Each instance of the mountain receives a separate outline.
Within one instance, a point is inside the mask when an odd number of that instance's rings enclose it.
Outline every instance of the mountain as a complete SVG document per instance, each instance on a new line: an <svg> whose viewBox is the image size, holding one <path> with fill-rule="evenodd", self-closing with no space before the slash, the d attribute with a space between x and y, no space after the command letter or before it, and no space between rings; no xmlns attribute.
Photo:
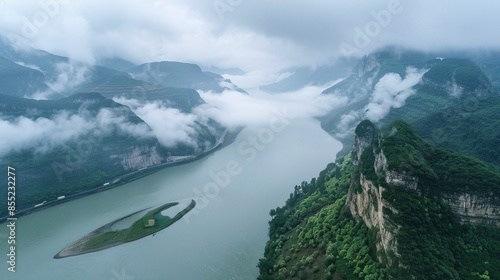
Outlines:
<svg viewBox="0 0 500 280"><path fill-rule="evenodd" d="M149 83L158 84L167 87L177 87L188 88L205 91L222 92L225 90L234 90L242 93L246 93L245 91L237 87L229 79L224 79L221 75L210 72L204 72L198 65L178 62L162 61L143 64L130 69L129 72L134 79L141 80Z"/></svg>
<svg viewBox="0 0 500 280"><path fill-rule="evenodd" d="M68 196L99 186L131 171L167 162L168 152L184 152L166 149L159 144L158 140L150 135L139 136L138 133L150 131L150 127L127 107L94 93L87 94L78 94L59 100L35 100L1 96L0 101L0 110L2 114L2 127L17 127L17 133L26 133L26 137L18 137L19 145L13 144L11 149L4 150L0 160L3 165L9 165L16 168L17 182L17 197L16 204L18 209L26 208L45 201L51 201L60 196Z"/></svg>
<svg viewBox="0 0 500 280"><path fill-rule="evenodd" d="M126 71L138 65L124 59L113 57L115 58L107 58L99 59L96 64L107 68L112 69L123 72L128 72Z"/></svg>
<svg viewBox="0 0 500 280"><path fill-rule="evenodd" d="M16 203L18 209L28 208L44 201L54 201L60 196L68 196L87 191L113 181L120 181L124 175L164 164L174 163L176 157L180 156L186 159L192 159L216 146L222 133L222 128L212 129L201 123L194 124L191 128L195 133L192 140L195 145L181 142L171 146L160 143L155 133L149 125L140 118L128 107L106 98L97 93L81 93L57 100L36 100L0 95L0 112L2 117L0 126L5 133L19 134L12 143L4 141L5 146L0 149L0 163L16 168L18 190ZM2 210L1 217L6 213ZM7 179L3 173L2 178Z"/></svg>
<svg viewBox="0 0 500 280"><path fill-rule="evenodd" d="M429 142L444 148L453 150L473 156L490 163L500 166L500 132L498 128L500 127L500 97L495 97L482 100L478 99L468 100L427 116L412 123L416 132Z"/></svg>
<svg viewBox="0 0 500 280"><path fill-rule="evenodd" d="M349 77L323 92L326 95L334 95L346 99L346 104L340 109L336 110L321 118L322 126L326 131L335 136L343 142L345 149L338 155L345 155L352 145L355 123L367 118L380 125L386 125L395 120L404 120L412 124L424 117L435 114L446 108L453 107L474 107L473 110L482 110L481 106L489 104L487 100L494 101L499 95L498 91L492 82L477 64L468 59L458 58L442 58L432 54L414 51L410 51L395 47L387 47L364 57L360 63L356 66ZM426 140L431 140L428 134L423 134Z"/></svg>
<svg viewBox="0 0 500 280"><path fill-rule="evenodd" d="M221 75L227 74L232 75L239 75L237 76L245 75L246 72L239 68L220 68L216 66L211 65L209 66L203 66L202 69L205 72L210 72L215 73Z"/></svg>
<svg viewBox="0 0 500 280"><path fill-rule="evenodd" d="M65 63L69 63L69 58L55 55L45 51L32 48L26 45L14 45L9 42L9 40L0 36L0 56L11 61L16 63L20 63L33 66L37 68L49 79L53 78L54 74L54 70L58 64Z"/></svg>
<svg viewBox="0 0 500 280"><path fill-rule="evenodd" d="M49 87L44 83L45 77L40 70L30 68L13 62L2 57L0 57L0 94L8 94L13 96L22 97L30 93L48 91Z"/></svg>
<svg viewBox="0 0 500 280"><path fill-rule="evenodd" d="M260 279L498 279L500 275L500 169L472 157L431 145L414 132L406 122L396 121L380 130L371 121L363 121L355 128L355 141L351 155L327 166L317 177L296 187L284 206L270 211L271 218L269 233L270 239L266 246L264 257L259 261Z"/></svg>
<svg viewBox="0 0 500 280"><path fill-rule="evenodd" d="M233 90L243 93L247 93L219 74L203 71L198 65L178 62L156 62L144 64L137 66L120 58L108 59L100 59L97 66L76 61L27 46L12 46L5 38L0 38L0 71L4 72L5 86L0 86L0 93L14 96L41 99L56 99L76 93L83 92L98 92L109 98L125 95L142 99L151 92L155 97L157 92L169 93L180 98L183 93L189 92L189 99L177 101L182 103L202 104L201 98L195 102L192 91L197 90L220 92L227 90ZM9 73L15 73L17 80L13 80ZM16 82L21 78L22 74L23 83ZM180 91L174 94L176 87ZM191 109L184 106L182 110Z"/></svg>
<svg viewBox="0 0 500 280"><path fill-rule="evenodd" d="M267 92L276 93L295 91L307 86L322 86L347 77L352 69L359 61L353 58L340 59L331 65L323 65L315 68L307 67L298 67L282 70L281 75L286 75L287 77L275 83L269 85L261 86L260 89Z"/></svg>
<svg viewBox="0 0 500 280"><path fill-rule="evenodd" d="M15 141L3 140L0 146L0 163L16 167L19 183L24 186L18 192L19 201L16 205L18 209L27 209L45 201L53 202L62 196L72 196L125 180L130 180L131 176L143 176L152 169L198 158L219 147L226 134L226 128L193 109L206 103L196 90L176 84L168 87L154 82L166 82L168 78L152 82L132 78L131 74L119 70L136 66L120 59L100 60L101 65L90 65L29 47L9 44L7 40L0 38L0 129L4 135L18 135ZM201 71L197 65L178 63L152 63L158 70L167 72L155 73L168 76L169 71L173 71L176 81L195 86L202 85L212 89L217 85L217 89L238 88L218 75ZM0 217L7 211L2 208ZM117 69L101 66L106 65Z"/></svg>

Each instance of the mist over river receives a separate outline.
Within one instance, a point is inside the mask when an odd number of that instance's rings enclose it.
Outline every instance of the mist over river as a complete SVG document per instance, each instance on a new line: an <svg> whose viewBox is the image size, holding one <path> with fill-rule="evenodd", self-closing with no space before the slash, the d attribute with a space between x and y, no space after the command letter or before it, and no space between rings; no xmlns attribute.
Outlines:
<svg viewBox="0 0 500 280"><path fill-rule="evenodd" d="M232 144L198 161L166 169L149 176L119 187L59 205L19 218L16 224L16 273L9 272L5 260L0 272L0 279L79 279L83 280L94 279L189 279L255 279L258 275L257 262L263 255L268 230L269 210L283 205L295 186L316 176L327 164L335 159L335 155L341 148L341 144L321 129L319 122L312 118L291 119L279 123L279 115L275 122L264 126L251 126L244 129ZM67 245L103 225L138 210L174 201L184 202L196 199L197 207L176 223L153 236L98 252L55 260L53 256ZM0 229L0 243L3 254L3 260L7 259L7 238L8 230L4 222Z"/></svg>

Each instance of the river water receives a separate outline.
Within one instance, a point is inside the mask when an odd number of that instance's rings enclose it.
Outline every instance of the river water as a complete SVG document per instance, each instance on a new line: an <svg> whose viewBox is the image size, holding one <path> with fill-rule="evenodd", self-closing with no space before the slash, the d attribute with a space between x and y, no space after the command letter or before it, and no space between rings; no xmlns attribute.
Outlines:
<svg viewBox="0 0 500 280"><path fill-rule="evenodd" d="M334 160L336 154L341 148L341 144L322 130L318 120L308 118L290 120L285 127L247 127L238 136L234 143L198 161L166 169L149 176L116 188L59 205L19 218L16 229L16 273L7 271L7 229L4 223L0 229L0 245L2 249L0 279L83 279L134 280L151 279L184 279L189 280L220 279L256 279L258 272L256 266L264 251L268 230L269 210L284 204L294 186L317 176L326 164ZM70 243L103 225L138 210L174 201L189 202L194 197L198 204L192 212L176 223L153 236L98 252L61 259L53 259L54 255Z"/></svg>

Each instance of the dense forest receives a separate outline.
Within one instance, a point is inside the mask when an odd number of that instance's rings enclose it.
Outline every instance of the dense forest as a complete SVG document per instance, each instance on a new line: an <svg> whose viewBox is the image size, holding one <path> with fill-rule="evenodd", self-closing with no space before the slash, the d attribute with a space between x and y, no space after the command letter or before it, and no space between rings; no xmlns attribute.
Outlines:
<svg viewBox="0 0 500 280"><path fill-rule="evenodd" d="M461 279L500 279L500 229L495 226L485 226L463 222L441 198L442 193L473 193L498 197L500 186L500 173L498 167L483 162L478 159L434 146L421 139L406 122L399 121L377 131L381 137L364 149L358 165L353 165L350 155L328 166L317 177L296 187L284 206L270 211L271 218L269 232L270 240L266 245L264 257L259 261L260 279L412 279ZM360 176L364 176L376 186L383 188L383 201L389 203L391 207L383 207L385 217L395 225L394 235L397 241L397 255L387 255L377 250L376 243L380 241L379 231L375 227L369 228L359 217L355 219L346 204L350 193L363 191L359 183ZM418 188L414 190L406 187L387 183L384 172L377 174L374 167L375 157L382 151L386 155L388 168L409 176L418 176ZM378 203L375 198L370 203ZM364 133L358 129L357 134Z"/></svg>

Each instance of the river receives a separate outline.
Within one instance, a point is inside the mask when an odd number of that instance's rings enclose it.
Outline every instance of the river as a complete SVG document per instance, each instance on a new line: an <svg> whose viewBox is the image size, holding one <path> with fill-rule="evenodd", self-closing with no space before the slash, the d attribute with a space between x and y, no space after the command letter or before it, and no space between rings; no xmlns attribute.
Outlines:
<svg viewBox="0 0 500 280"><path fill-rule="evenodd" d="M169 168L119 187L65 203L19 218L16 224L16 273L9 272L6 262L8 228L3 223L0 229L0 243L2 250L0 279L65 279L87 280L91 279L122 280L162 279L191 280L255 279L258 275L257 262L263 255L268 230L269 210L283 205L295 186L318 175L341 148L341 144L321 129L318 121L311 118L288 120L284 126L247 127L239 134L234 143L202 159L186 164ZM176 223L153 236L98 252L61 259L53 259L54 255L70 243L103 225L138 210L172 201L189 201L194 197L199 205L192 212Z"/></svg>

